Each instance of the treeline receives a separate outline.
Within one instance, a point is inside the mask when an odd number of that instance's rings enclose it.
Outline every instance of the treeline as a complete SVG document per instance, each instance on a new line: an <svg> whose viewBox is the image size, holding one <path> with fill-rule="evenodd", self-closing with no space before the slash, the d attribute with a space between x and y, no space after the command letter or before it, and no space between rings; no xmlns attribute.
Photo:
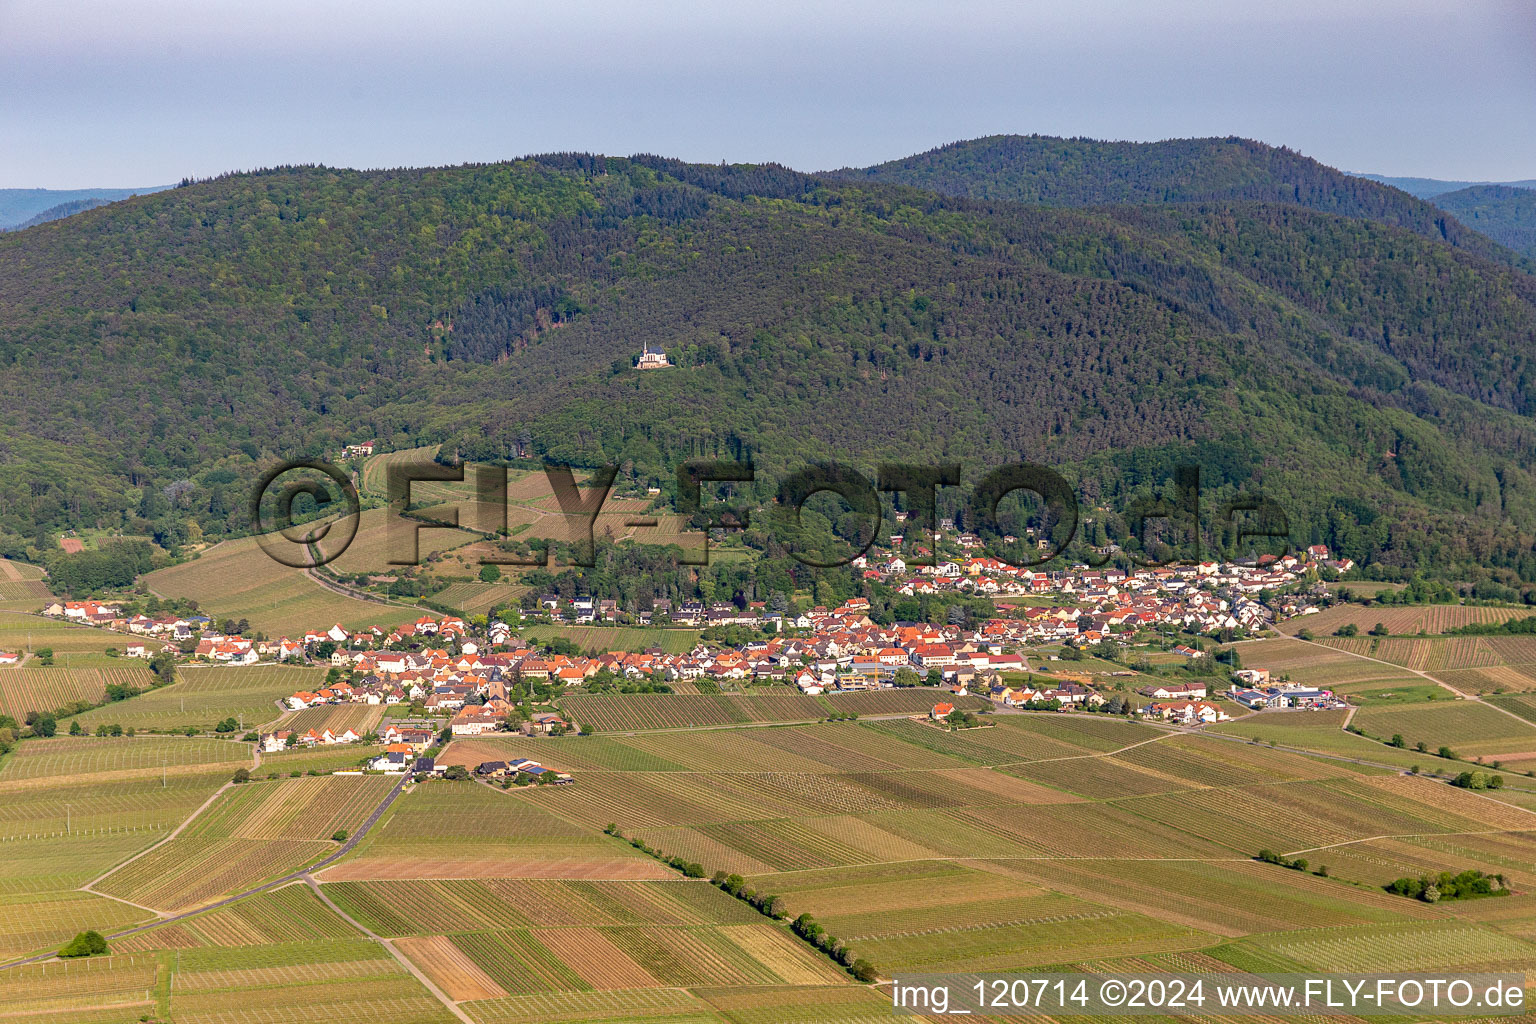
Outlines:
<svg viewBox="0 0 1536 1024"><path fill-rule="evenodd" d="M119 540L103 542L97 550L87 550L72 554L60 553L48 558L46 563L52 587L58 592L74 596L84 595L130 586L136 577L154 568L154 554L149 544L143 541Z"/></svg>
<svg viewBox="0 0 1536 1024"><path fill-rule="evenodd" d="M1390 893L1430 903L1510 895L1503 874L1486 874L1480 870L1471 869L1456 873L1447 871L1419 877L1401 877L1383 887Z"/></svg>

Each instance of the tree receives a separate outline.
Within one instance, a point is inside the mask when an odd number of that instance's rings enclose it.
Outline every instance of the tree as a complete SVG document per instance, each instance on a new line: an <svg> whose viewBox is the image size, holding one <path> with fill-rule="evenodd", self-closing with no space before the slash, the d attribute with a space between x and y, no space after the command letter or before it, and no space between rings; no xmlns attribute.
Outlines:
<svg viewBox="0 0 1536 1024"><path fill-rule="evenodd" d="M34 735L40 737L51 737L55 735L57 730L57 723L55 717L51 714L45 713L39 715L32 723L31 727Z"/></svg>
<svg viewBox="0 0 1536 1024"><path fill-rule="evenodd" d="M1401 734L1394 734L1391 739L1390 745L1396 748L1404 748L1406 745L1404 738Z"/></svg>
<svg viewBox="0 0 1536 1024"><path fill-rule="evenodd" d="M106 955L109 951L108 945L104 937L98 931L90 930L79 933L66 945L60 950L58 956L66 958L87 957L97 955Z"/></svg>
<svg viewBox="0 0 1536 1024"><path fill-rule="evenodd" d="M466 767L462 765L453 765L448 767L444 773L444 778L451 781L464 781L470 779L470 774Z"/></svg>
<svg viewBox="0 0 1536 1024"><path fill-rule="evenodd" d="M70 736L78 736L82 735L84 731L81 726L80 722L77 720L72 720L69 732Z"/></svg>
<svg viewBox="0 0 1536 1024"><path fill-rule="evenodd" d="M873 983L878 977L876 969L868 960L860 958L855 960L849 969L850 974L859 981L865 983Z"/></svg>
<svg viewBox="0 0 1536 1024"><path fill-rule="evenodd" d="M240 768L233 774L232 781L236 784L242 784L250 781L250 771L245 768Z"/></svg>
<svg viewBox="0 0 1536 1024"><path fill-rule="evenodd" d="M488 564L481 568L479 574L479 578L482 582L489 583L494 583L500 580L502 575L500 570L495 564Z"/></svg>
<svg viewBox="0 0 1536 1024"><path fill-rule="evenodd" d="M149 667L156 678L155 685L160 686L169 685L175 681L176 669L175 656L168 652L162 652L151 659Z"/></svg>
<svg viewBox="0 0 1536 1024"><path fill-rule="evenodd" d="M345 842L348 837L348 832L343 829L338 829L331 837L332 840L339 843Z"/></svg>

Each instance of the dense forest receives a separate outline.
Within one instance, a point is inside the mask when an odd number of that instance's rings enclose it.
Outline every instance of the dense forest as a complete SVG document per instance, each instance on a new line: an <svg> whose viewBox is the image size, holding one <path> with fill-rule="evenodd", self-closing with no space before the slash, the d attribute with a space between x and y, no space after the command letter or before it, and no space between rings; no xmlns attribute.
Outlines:
<svg viewBox="0 0 1536 1024"><path fill-rule="evenodd" d="M1495 185L1479 185L1444 193L1434 198L1434 204L1452 214L1466 225L1509 248L1530 258L1536 259L1536 188Z"/></svg>
<svg viewBox="0 0 1536 1024"><path fill-rule="evenodd" d="M674 491L678 462L694 457L753 460L758 500L809 460L839 460L872 476L881 461L960 463L967 484L999 465L1027 459L1055 467L1075 486L1096 543L1121 532L1117 511L1169 482L1176 464L1200 464L1207 508L1259 491L1287 509L1295 544L1320 542L1391 571L1536 582L1536 365L1536 282L1516 255L1413 197L1253 142L1213 139L1102 154L1079 140L980 140L911 159L914 171L809 176L776 166L690 165L663 158L559 154L485 166L366 172L295 166L190 183L0 237L0 552L38 550L62 527L102 527L175 545L246 530L246 493L263 466L374 437L393 449L443 442L448 459L502 460L521 455L621 467L622 479ZM674 368L639 372L633 362L646 343L664 349ZM1052 184L1033 153L1064 153Z"/></svg>
<svg viewBox="0 0 1536 1024"><path fill-rule="evenodd" d="M950 195L1067 207L1230 201L1278 202L1298 205L1314 210L1387 223L1498 259L1506 257L1481 234L1444 215L1441 208L1368 178L1348 175L1288 149L1235 137L1168 140L1150 143L1109 142L1082 138L1067 139L1034 135L989 137L950 144L925 153L863 169L846 169L832 174L837 178L904 184Z"/></svg>

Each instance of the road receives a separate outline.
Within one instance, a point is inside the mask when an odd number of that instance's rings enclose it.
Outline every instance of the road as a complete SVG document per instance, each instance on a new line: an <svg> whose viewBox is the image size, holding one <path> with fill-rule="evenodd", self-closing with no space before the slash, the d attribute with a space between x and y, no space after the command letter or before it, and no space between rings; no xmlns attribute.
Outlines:
<svg viewBox="0 0 1536 1024"><path fill-rule="evenodd" d="M314 871L322 869L346 855L361 841L398 796L412 776L406 773L358 829L332 853L317 862L278 878L192 910L162 917L158 920L110 934L107 939L115 940L196 916L234 903L247 897L297 881L304 881ZM0 970L32 963L53 959L57 953L49 952L0 964Z"/></svg>

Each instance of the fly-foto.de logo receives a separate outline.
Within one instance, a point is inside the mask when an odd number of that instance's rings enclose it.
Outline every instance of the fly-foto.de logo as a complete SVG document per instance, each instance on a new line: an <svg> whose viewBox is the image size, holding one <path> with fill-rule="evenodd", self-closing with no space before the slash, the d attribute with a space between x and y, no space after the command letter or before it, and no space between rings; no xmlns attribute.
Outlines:
<svg viewBox="0 0 1536 1024"><path fill-rule="evenodd" d="M699 534L699 544L679 556L680 565L707 565L711 531L763 528L779 550L809 567L830 568L853 563L881 538L887 494L903 505L903 539L916 538L910 565L934 565L941 490L967 486L961 505L967 536L975 538L981 553L1014 567L1040 566L1065 557L1102 567L1120 550L1131 563L1146 567L1196 563L1212 554L1233 559L1257 541L1281 548L1267 553L1282 557L1289 540L1289 520L1279 504L1260 494L1240 494L1221 503L1210 520L1202 510L1199 466L1178 466L1163 493L1133 498L1120 513L1135 547L1089 545L1078 537L1083 518L1075 490L1061 474L1045 465L1023 462L992 468L964 486L961 464L883 463L873 477L839 463L815 463L779 479L768 501L745 500L758 487L758 469L746 461L692 460L676 467L675 512ZM304 460L285 463L265 473L251 494L250 515L263 550L285 566L316 567L335 560L355 541L363 505L349 474L325 461ZM508 468L489 464L390 463L386 471L388 565L419 565L421 531L448 527L503 539L509 534ZM540 471L566 526L565 564L594 566L597 525L621 467L609 465L584 470L547 461ZM835 553L806 536L804 513L817 495L833 495L856 524ZM547 567L548 552L490 551L480 555L480 565ZM412 510L415 484L460 484L461 499ZM647 530L657 530L654 543L678 543L678 536L661 537L659 516L650 513L622 518L627 535L644 544ZM1209 552L1206 534L1227 537L1229 551ZM1155 545L1164 557L1149 556Z"/></svg>

